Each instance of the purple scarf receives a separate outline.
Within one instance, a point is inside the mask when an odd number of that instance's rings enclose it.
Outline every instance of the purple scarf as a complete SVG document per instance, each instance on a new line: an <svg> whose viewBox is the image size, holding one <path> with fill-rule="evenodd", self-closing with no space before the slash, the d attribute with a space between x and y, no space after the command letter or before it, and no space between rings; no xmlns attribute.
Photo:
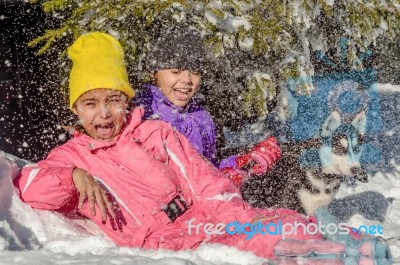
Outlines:
<svg viewBox="0 0 400 265"><path fill-rule="evenodd" d="M168 123L177 129L181 133L186 136L196 150L216 166L217 166L216 153L216 131L215 126L209 113L202 106L203 101L201 98L194 96L184 108L176 106L169 101L157 87L150 85L144 85L142 91L137 94L133 100L136 106L143 107L145 110L144 119L159 119Z"/></svg>

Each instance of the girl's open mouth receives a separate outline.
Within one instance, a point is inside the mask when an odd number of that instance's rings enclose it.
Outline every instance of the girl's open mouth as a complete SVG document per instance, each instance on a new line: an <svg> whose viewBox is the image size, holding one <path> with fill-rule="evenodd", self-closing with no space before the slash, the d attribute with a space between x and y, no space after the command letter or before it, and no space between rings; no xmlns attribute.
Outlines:
<svg viewBox="0 0 400 265"><path fill-rule="evenodd" d="M112 135L114 127L114 122L109 122L111 123L107 123L95 125L96 131L98 135L102 138L108 138L112 137Z"/></svg>
<svg viewBox="0 0 400 265"><path fill-rule="evenodd" d="M179 100L186 101L188 101L191 97L190 95L191 89L173 89L175 97Z"/></svg>

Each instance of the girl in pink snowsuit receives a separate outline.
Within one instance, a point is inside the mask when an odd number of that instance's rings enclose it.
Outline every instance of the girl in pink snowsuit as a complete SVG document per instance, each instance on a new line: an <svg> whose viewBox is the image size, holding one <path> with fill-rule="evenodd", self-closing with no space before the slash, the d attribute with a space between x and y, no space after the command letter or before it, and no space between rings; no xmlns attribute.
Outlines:
<svg viewBox="0 0 400 265"><path fill-rule="evenodd" d="M249 239L248 233L230 235L212 232L209 224L207 230L205 224L229 223L236 221L242 224L259 220L282 224L295 222L307 225L310 221L293 211L283 209L267 210L255 209L241 199L238 189L216 168L198 154L186 138L167 123L157 120L143 120L144 109L136 108L130 113L126 112L127 102L135 94L128 82L128 78L123 62L123 52L119 43L112 37L104 33L95 32L82 35L67 51L74 64L70 74L70 108L78 117L83 128L75 130L73 139L51 151L46 159L24 168L21 177L15 180L15 185L19 188L22 200L35 208L56 210L68 215L78 213L92 220L119 246L141 247L147 249L156 249L161 248L175 250L194 249L204 242L218 243L253 252L257 255L268 258L274 256L273 247L283 237L278 234L255 234ZM296 239L322 239L320 234L304 234L300 228L297 234L285 236Z"/></svg>

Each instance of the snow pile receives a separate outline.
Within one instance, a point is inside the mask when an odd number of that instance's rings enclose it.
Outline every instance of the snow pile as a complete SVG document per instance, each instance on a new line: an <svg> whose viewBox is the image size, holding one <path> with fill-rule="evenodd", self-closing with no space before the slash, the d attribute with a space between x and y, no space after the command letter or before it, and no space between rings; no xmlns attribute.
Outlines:
<svg viewBox="0 0 400 265"><path fill-rule="evenodd" d="M81 220L77 220L72 223L59 214L47 211L35 210L21 202L12 184L9 171L1 169L0 188L0 265L7 264L27 264L31 265L58 264L143 264L147 265L154 264L160 265L165 264L179 265L188 264L208 265L215 264L262 264L264 260L248 252L242 252L230 247L218 245L204 245L195 251L182 251L176 252L164 250L146 251L136 248L118 248L102 234L99 229L89 222ZM400 226L399 220L400 216L400 165L393 165L395 169L392 173L378 173L370 177L369 183L361 184L356 187L351 187L342 186L337 197L341 197L363 191L370 190L381 192L387 197L395 198L391 211L382 225L384 229L383 237L388 238L399 236ZM375 225L378 223L367 220L355 214L349 223L354 226L365 225ZM400 260L400 244L393 240L392 251L397 260ZM89 233L85 230L93 232Z"/></svg>
<svg viewBox="0 0 400 265"><path fill-rule="evenodd" d="M397 238L395 241L394 237L400 237L400 166L392 162L393 172L387 173L379 172L369 177L368 183L358 183L356 187L349 187L343 184L340 188L336 198L339 198L365 191L376 191L382 193L386 198L390 197L394 198L389 214L386 217L385 222L380 225L383 227L383 233L382 237L391 241L392 239L391 247L392 253L398 262L400 262L400 242ZM380 224L378 221L371 221L357 214L350 219L347 223L354 227L358 227L362 225L368 226Z"/></svg>
<svg viewBox="0 0 400 265"><path fill-rule="evenodd" d="M102 234L100 229L88 220L76 220L72 223L60 214L53 212L41 210L34 210L20 200L16 190L12 185L11 176L16 173L8 165L3 163L0 167L0 265L19 264L39 265L52 264L116 264L120 265L127 264L131 265L138 264L144 265L163 264L179 265L196 264L200 265L223 264L261 264L264 260L249 252L242 252L230 247L219 245L205 245L194 251L185 251L175 252L166 250L148 251L137 248L117 248L107 237Z"/></svg>

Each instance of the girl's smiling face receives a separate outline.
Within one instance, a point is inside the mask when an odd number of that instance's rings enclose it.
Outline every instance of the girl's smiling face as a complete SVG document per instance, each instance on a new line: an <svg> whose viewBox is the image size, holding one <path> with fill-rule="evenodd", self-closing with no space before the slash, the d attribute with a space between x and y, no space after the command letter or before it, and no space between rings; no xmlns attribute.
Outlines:
<svg viewBox="0 0 400 265"><path fill-rule="evenodd" d="M127 104L127 97L122 92L110 89L95 89L84 94L74 103L73 111L78 117L81 124L88 135L95 139L102 141L110 141L119 134L124 123L125 119Z"/></svg>
<svg viewBox="0 0 400 265"><path fill-rule="evenodd" d="M156 86L159 88L167 99L176 106L183 107L187 105L192 97L197 93L200 87L201 83L201 73L188 70L176 69L164 69L156 72L155 75Z"/></svg>

